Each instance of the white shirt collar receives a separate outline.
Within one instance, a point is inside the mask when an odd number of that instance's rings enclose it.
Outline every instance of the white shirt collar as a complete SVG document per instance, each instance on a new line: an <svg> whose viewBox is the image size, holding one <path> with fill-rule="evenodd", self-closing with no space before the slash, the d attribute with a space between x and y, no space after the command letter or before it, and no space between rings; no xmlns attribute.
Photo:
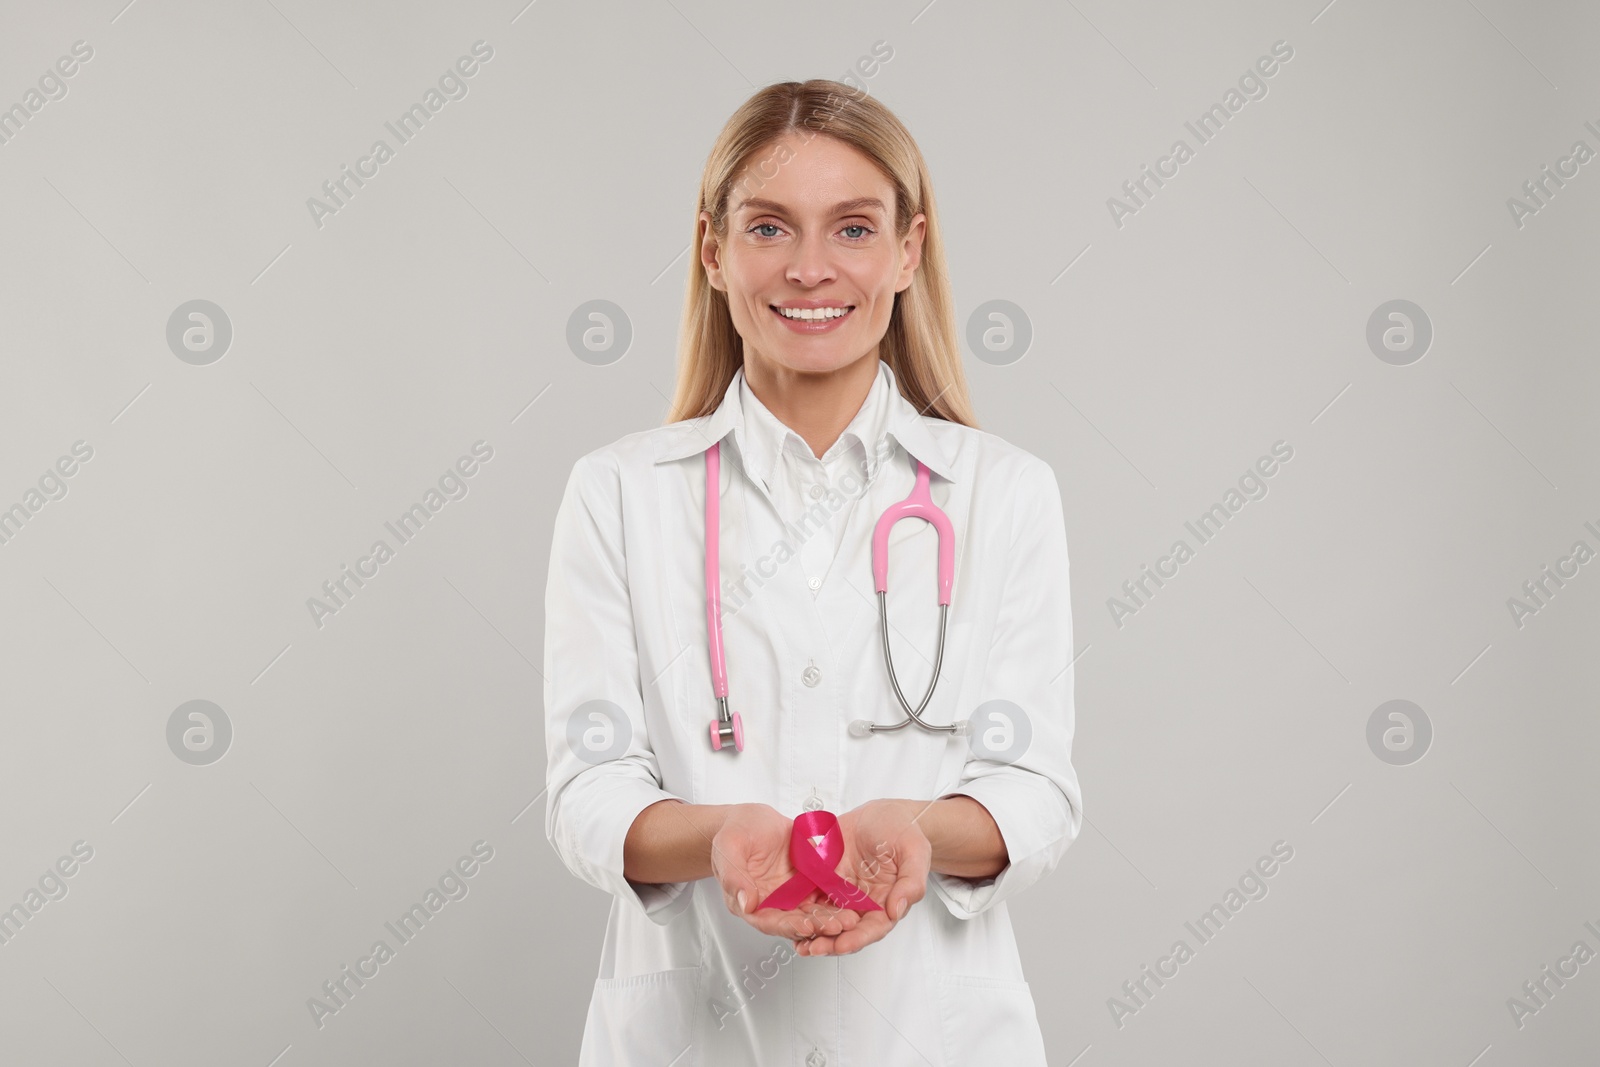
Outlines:
<svg viewBox="0 0 1600 1067"><path fill-rule="evenodd" d="M729 382L719 406L710 414L669 424L656 440L655 462L661 463L703 453L732 432L740 449L747 447L744 412L740 402L743 373L742 366ZM884 387L883 399L888 407L883 426L877 431L879 438L886 432L914 458L947 481L955 482L955 467L926 424L936 417L923 415L900 393L893 370L881 358L879 374L873 388ZM861 431L867 429L865 425L856 428L857 440ZM768 455L775 460L775 447Z"/></svg>
<svg viewBox="0 0 1600 1067"><path fill-rule="evenodd" d="M745 456L748 471L770 489L782 451L788 450L807 457L815 456L810 446L798 433L784 423L761 402L750 387L742 366L736 374L738 382L737 396L741 411L739 444ZM892 374L887 364L879 359L877 374L862 405L847 426L819 459L826 464L854 445L859 445L863 457L870 456L888 428Z"/></svg>

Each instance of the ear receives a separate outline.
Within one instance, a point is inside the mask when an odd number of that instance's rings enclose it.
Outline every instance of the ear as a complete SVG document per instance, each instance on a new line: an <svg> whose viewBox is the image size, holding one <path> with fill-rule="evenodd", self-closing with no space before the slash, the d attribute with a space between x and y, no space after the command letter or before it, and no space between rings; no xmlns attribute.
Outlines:
<svg viewBox="0 0 1600 1067"><path fill-rule="evenodd" d="M699 214L697 226L697 238L700 260L706 272L708 280L714 289L726 292L726 284L722 277L720 262L720 244L711 226L711 215L702 209Z"/></svg>
<svg viewBox="0 0 1600 1067"><path fill-rule="evenodd" d="M920 264L922 246L926 235L926 215L919 212L913 219L902 244L901 253L903 262L896 288L897 292L904 291L911 284L916 270Z"/></svg>

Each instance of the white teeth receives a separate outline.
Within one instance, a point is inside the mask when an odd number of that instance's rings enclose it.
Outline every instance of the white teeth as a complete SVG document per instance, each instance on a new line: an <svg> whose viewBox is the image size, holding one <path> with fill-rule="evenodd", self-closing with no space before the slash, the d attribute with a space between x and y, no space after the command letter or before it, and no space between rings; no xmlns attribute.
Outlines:
<svg viewBox="0 0 1600 1067"><path fill-rule="evenodd" d="M795 308L777 308L778 312L786 318L811 321L823 320L840 317L851 309L845 307L805 309Z"/></svg>

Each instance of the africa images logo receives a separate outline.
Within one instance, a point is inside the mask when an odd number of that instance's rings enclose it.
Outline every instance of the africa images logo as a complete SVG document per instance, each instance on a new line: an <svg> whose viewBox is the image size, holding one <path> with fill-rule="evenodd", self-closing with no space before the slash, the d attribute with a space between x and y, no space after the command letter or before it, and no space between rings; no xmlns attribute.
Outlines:
<svg viewBox="0 0 1600 1067"><path fill-rule="evenodd" d="M312 220L319 230L323 228L325 216L336 215L365 184L379 174L381 167L395 157L398 147L407 144L422 132L427 122L450 101L465 99L470 90L469 82L494 55L494 48L481 39L471 45L471 56L463 55L437 78L437 86L426 89L419 102L414 103L392 122L385 121L384 126L397 141L394 148L381 136L372 143L368 154L357 158L353 172L349 165L341 165L339 176L323 183L321 188L326 200L314 196L307 199L306 204Z"/></svg>
<svg viewBox="0 0 1600 1067"><path fill-rule="evenodd" d="M395 941L393 946L383 936L373 942L369 954L358 958L353 969L347 964L342 964L338 974L322 983L322 994L308 997L305 1003L312 1021L319 1030L325 1026L325 1020L347 1007L356 994L381 973L383 967L394 959L400 949L412 942L449 903L465 899L470 891L470 882L495 855L494 847L481 838L471 845L470 855L463 855L440 875L435 885L428 886L419 900L414 902L394 920L382 924Z"/></svg>

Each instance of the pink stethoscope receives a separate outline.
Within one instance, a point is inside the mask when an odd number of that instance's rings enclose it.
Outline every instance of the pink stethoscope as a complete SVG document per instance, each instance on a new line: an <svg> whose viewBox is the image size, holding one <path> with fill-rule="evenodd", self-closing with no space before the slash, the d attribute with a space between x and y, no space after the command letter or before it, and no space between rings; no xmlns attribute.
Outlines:
<svg viewBox="0 0 1600 1067"><path fill-rule="evenodd" d="M930 700L940 675L954 571L954 535L951 520L930 498L928 469L919 459L914 487L906 499L889 506L876 523L872 543L872 567L879 608L883 653L895 694L907 717L892 725L880 725L864 719L851 722L848 732L860 738L901 729L913 721L930 732L966 733L966 721L939 726L924 721L920 714ZM938 540L938 593L940 608L938 643L932 677L924 697L914 710L906 701L894 670L890 650L886 600L888 565L887 553L889 533L896 522L909 516L922 519L934 525ZM743 751L744 739L741 716L728 710L728 688L720 613L719 546L720 512L720 441L705 452L706 486L705 532L706 552L706 598L711 667L719 717L709 727L712 749L720 752L730 739L736 751Z"/></svg>

